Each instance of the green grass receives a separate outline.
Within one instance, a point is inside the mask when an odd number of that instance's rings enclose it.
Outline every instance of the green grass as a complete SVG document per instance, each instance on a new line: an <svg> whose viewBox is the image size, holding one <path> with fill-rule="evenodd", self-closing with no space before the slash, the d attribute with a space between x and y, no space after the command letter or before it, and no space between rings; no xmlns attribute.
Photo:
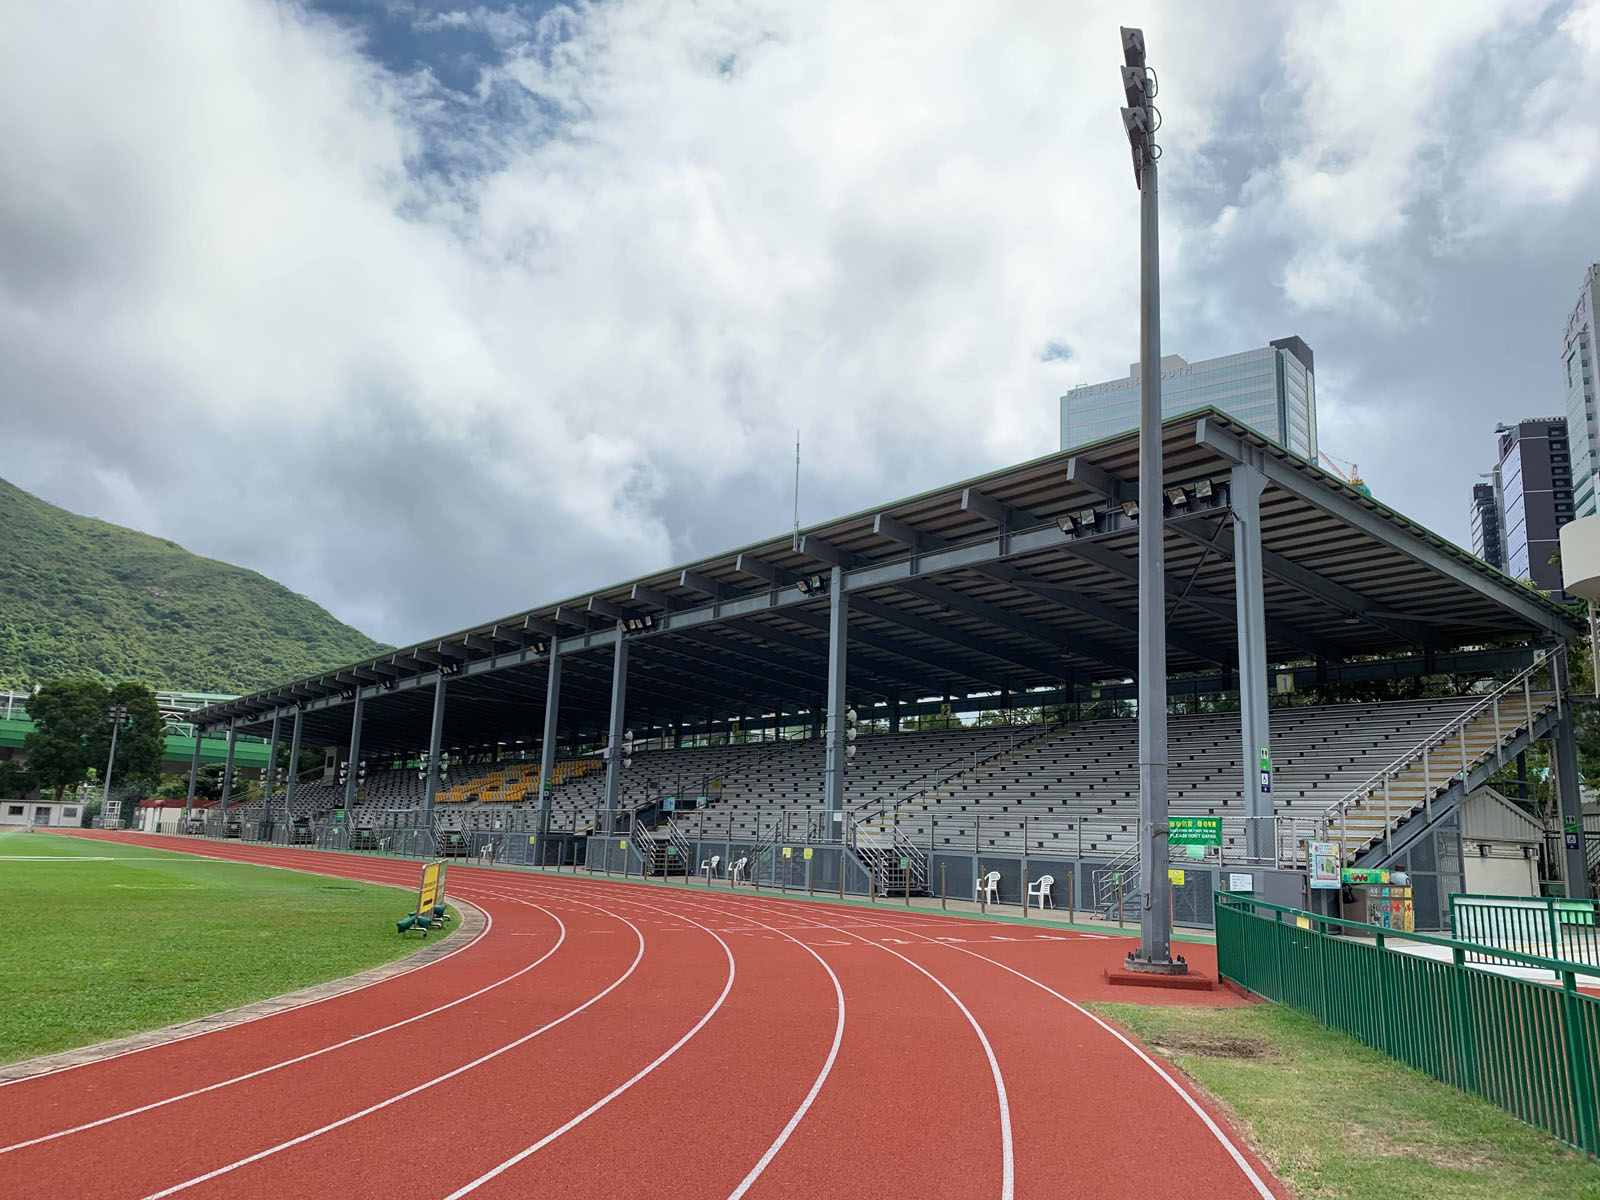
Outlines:
<svg viewBox="0 0 1600 1200"><path fill-rule="evenodd" d="M0 1064L183 1021L346 975L399 957L428 944L419 938L398 936L393 923L414 907L415 895L393 888L57 835L0 832L0 885L14 902L0 943Z"/></svg>
<svg viewBox="0 0 1600 1200"><path fill-rule="evenodd" d="M1540 1200L1595 1200L1600 1197L1600 1166L1488 1103L1428 1078L1299 1013L1270 1004L1222 1010L1103 1004L1093 1006L1174 1062L1234 1111L1276 1171L1306 1200Z"/></svg>

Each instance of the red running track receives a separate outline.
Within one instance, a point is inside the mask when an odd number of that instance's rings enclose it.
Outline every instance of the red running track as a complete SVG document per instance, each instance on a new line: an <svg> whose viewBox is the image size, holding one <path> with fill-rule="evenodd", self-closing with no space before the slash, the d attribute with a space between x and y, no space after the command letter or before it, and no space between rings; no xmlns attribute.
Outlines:
<svg viewBox="0 0 1600 1200"><path fill-rule="evenodd" d="M490 917L480 937L419 971L255 1021L0 1087L0 1197L425 1197L664 1197L681 1200L857 1197L886 1187L927 1197L1183 1197L1234 1200L1288 1195L1221 1116L1172 1071L1077 1003L1130 995L1104 985L1102 971L1124 951L1122 939L980 922L918 910L863 907L453 865L451 890ZM412 887L416 864L304 850L99 832L88 836ZM1198 994L1149 993L1141 1001L1194 1004ZM1237 1003L1221 992L1199 1002ZM1205 946L1190 956L1209 970Z"/></svg>

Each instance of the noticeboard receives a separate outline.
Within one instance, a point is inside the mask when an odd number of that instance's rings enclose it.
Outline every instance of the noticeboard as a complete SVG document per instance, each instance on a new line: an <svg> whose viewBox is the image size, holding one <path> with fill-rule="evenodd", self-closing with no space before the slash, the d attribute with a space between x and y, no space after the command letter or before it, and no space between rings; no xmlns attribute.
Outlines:
<svg viewBox="0 0 1600 1200"><path fill-rule="evenodd" d="M1340 872L1342 864L1338 844L1334 842L1310 842L1308 846L1310 869L1309 885L1314 889L1337 889L1341 882Z"/></svg>
<svg viewBox="0 0 1600 1200"><path fill-rule="evenodd" d="M1221 818L1213 816L1173 816L1168 819L1170 845L1181 846L1221 845Z"/></svg>

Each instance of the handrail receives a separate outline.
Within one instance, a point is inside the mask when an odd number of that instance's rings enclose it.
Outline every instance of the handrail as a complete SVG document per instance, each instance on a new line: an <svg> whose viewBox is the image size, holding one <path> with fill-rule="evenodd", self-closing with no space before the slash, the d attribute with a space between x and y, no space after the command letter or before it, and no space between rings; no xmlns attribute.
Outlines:
<svg viewBox="0 0 1600 1200"><path fill-rule="evenodd" d="M1514 960L1519 964L1562 974L1570 973L1592 975L1598 971L1593 965L1527 954L1517 951L1441 936L1399 930L1346 919L1327 916L1259 900L1244 894L1219 890L1215 895L1215 902L1225 907L1263 909L1276 913L1289 915L1323 925L1329 925L1375 934L1379 948L1387 948L1384 944L1387 939L1438 946L1465 952L1479 952ZM1251 911L1248 915L1260 915Z"/></svg>
<svg viewBox="0 0 1600 1200"><path fill-rule="evenodd" d="M1358 806L1363 799L1422 755L1428 753L1455 731L1498 703L1510 689L1519 687L1539 669L1548 663L1556 652L1557 647L1538 652L1530 664L1494 691L1460 713L1326 808L1319 818L1321 828L1326 831L1336 823L1341 813Z"/></svg>

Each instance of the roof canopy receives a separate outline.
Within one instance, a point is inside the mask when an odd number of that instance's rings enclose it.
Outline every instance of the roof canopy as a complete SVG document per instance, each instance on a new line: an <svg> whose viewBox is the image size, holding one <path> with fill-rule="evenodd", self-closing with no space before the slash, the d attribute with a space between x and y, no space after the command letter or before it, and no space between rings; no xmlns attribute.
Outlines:
<svg viewBox="0 0 1600 1200"><path fill-rule="evenodd" d="M1137 653L1137 435L1129 433L1069 454L1056 454L807 529L577 596L209 708L193 718L208 726L239 719L241 731L263 732L273 716L305 712L304 737L311 744L339 744L349 735L349 705L359 688L366 699L363 743L372 751L413 749L425 743L435 678L448 681L447 743L530 738L539 728L552 645L562 654L562 728L600 729L609 707L612 644L629 640L628 720L638 726L821 707L827 672L829 594L835 572L849 599L849 695L858 702L1064 686L1079 688L1132 678ZM1568 610L1213 409L1168 420L1164 425L1170 674L1208 673L1236 668L1233 536L1228 505L1230 473L1242 463L1266 476L1261 515L1269 659L1334 663L1353 658L1569 640L1583 631Z"/></svg>

